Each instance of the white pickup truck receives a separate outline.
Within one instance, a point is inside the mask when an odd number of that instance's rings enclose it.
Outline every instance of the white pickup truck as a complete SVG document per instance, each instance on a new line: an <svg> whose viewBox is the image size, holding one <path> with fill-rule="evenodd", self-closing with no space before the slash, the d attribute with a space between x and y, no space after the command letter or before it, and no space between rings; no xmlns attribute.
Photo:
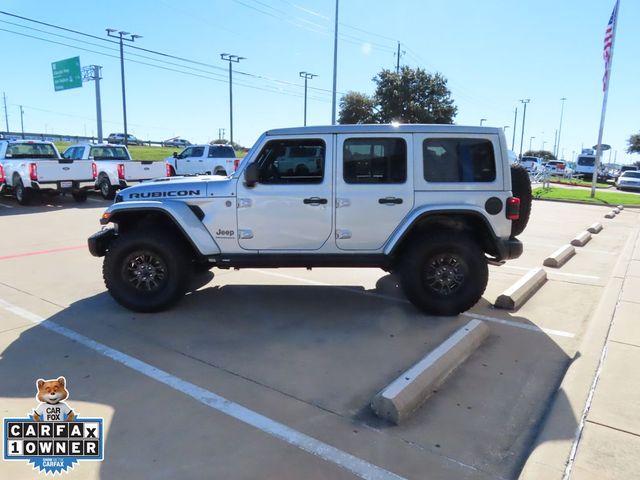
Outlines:
<svg viewBox="0 0 640 480"><path fill-rule="evenodd" d="M204 145L192 145L186 148L179 153L175 152L172 157L167 157L166 161L170 168L172 176L179 175L197 175L202 174L225 175L233 175L240 161L236 157L235 151L232 146L219 144L206 144Z"/></svg>
<svg viewBox="0 0 640 480"><path fill-rule="evenodd" d="M151 179L168 176L169 172L167 165L161 161L133 161L125 145L101 144L77 144L66 149L63 154L63 158L74 159L91 160L95 164L94 171L95 187L105 199L114 199L117 190Z"/></svg>
<svg viewBox="0 0 640 480"><path fill-rule="evenodd" d="M0 161L5 179L5 184L1 189L13 192L19 204L28 205L31 201L35 193L46 191L51 192L57 192L70 191L77 202L84 202L87 197L87 190L93 188L94 182L92 162L62 158L53 143L49 142L25 140L16 140L12 141L0 140Z"/></svg>

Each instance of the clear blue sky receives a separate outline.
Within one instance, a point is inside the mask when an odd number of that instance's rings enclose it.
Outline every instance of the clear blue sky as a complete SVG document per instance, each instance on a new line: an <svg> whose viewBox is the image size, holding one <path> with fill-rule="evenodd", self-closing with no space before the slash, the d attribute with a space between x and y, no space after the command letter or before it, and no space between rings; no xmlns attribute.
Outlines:
<svg viewBox="0 0 640 480"><path fill-rule="evenodd" d="M532 147L553 150L554 134L559 124L561 97L567 97L561 143L565 158L570 159L573 151L596 144L602 99L603 35L615 0L395 0L341 0L338 75L338 91L374 92L371 78L384 67L394 68L396 39L402 43L401 63L444 74L459 110L455 122L476 125L485 117L489 126L508 126L507 137L510 146L515 106L519 108L515 151L519 151L522 106L517 99L531 98L527 111L524 150L534 136ZM226 52L248 57L235 68L250 75L234 75L234 140L250 147L264 129L302 125L303 105L300 70L319 74L309 85L323 90L310 90L308 124L330 124L331 106L334 1L330 0L306 0L128 1L80 1L48 2L28 0L4 0L1 10L101 36L107 26L143 35L136 45L212 64L220 69L169 60L177 65L159 63L162 58L139 51L126 50L127 85L129 132L145 139L161 140L178 134L196 143L217 138L219 128L229 129L227 67L218 54ZM96 131L93 83L70 91L54 92L50 62L79 55L82 65L97 64L103 65L103 116L105 133L123 131L117 46L0 15L0 28L71 45L58 45L0 30L0 88L8 97L11 130L19 130L19 104L25 105L25 130L61 133L90 134ZM613 146L620 164L638 160L624 152L629 135L640 131L639 64L637 54L640 41L640 1L622 0L604 140ZM8 22L42 30L38 32ZM160 69L132 61L158 65ZM53 37L50 32L70 38ZM179 72L208 76L203 78Z"/></svg>

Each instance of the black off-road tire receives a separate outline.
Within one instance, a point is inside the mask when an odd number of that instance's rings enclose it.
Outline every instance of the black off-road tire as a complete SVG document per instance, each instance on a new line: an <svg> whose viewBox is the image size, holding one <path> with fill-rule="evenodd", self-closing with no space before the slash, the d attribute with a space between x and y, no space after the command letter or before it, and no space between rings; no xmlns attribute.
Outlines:
<svg viewBox="0 0 640 480"><path fill-rule="evenodd" d="M155 231L132 231L118 236L111 245L105 256L103 264L103 278L107 288L115 300L123 306L138 312L155 312L165 310L179 301L187 290L192 272L189 252L182 242L169 234ZM144 281L144 277L136 276L136 272L144 266L152 266L154 273L152 277L158 286L149 287L149 283Z"/></svg>
<svg viewBox="0 0 640 480"><path fill-rule="evenodd" d="M87 192L84 190L74 190L76 191L72 191L72 196L74 200L78 203L82 203L86 202L87 198Z"/></svg>
<svg viewBox="0 0 640 480"><path fill-rule="evenodd" d="M529 221L532 205L532 196L531 183L528 172L521 165L511 165L512 194L520 199L520 215L518 220L512 220L511 236L515 237L524 231Z"/></svg>
<svg viewBox="0 0 640 480"><path fill-rule="evenodd" d="M488 280L488 267L485 256L479 246L473 241L460 234L443 232L439 233L427 234L413 240L404 252L399 265L401 285L408 299L418 308L428 314L443 316L454 316L468 310L479 301L485 290Z"/></svg>
<svg viewBox="0 0 640 480"><path fill-rule="evenodd" d="M117 189L111 185L111 183L108 177L103 175L100 180L98 184L100 191L102 197L107 200L112 200L115 198Z"/></svg>
<svg viewBox="0 0 640 480"><path fill-rule="evenodd" d="M24 187L22 180L17 177L14 181L14 194L18 203L19 204L25 206L30 204L33 198L33 189Z"/></svg>

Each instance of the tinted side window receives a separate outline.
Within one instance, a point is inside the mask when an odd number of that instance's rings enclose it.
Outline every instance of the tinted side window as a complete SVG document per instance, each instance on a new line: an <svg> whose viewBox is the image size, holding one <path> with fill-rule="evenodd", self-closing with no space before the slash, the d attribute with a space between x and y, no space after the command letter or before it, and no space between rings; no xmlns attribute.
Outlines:
<svg viewBox="0 0 640 480"><path fill-rule="evenodd" d="M407 174L407 149L405 141L400 138L353 138L345 140L343 147L343 173L344 181L349 184L356 184L405 183Z"/></svg>
<svg viewBox="0 0 640 480"><path fill-rule="evenodd" d="M232 147L210 147L208 155L209 158L235 158L235 153Z"/></svg>
<svg viewBox="0 0 640 480"><path fill-rule="evenodd" d="M194 147L190 156L195 157L202 157L204 153L204 147Z"/></svg>
<svg viewBox="0 0 640 480"><path fill-rule="evenodd" d="M259 166L259 182L263 184L315 184L322 183L324 176L325 154L326 147L324 141L318 139L306 140L273 140L267 143L258 156L256 162Z"/></svg>
<svg viewBox="0 0 640 480"><path fill-rule="evenodd" d="M495 180L496 176L495 157L492 142L485 139L465 139L443 138L441 139L426 139L423 143L423 163L425 180L431 182L491 182Z"/></svg>

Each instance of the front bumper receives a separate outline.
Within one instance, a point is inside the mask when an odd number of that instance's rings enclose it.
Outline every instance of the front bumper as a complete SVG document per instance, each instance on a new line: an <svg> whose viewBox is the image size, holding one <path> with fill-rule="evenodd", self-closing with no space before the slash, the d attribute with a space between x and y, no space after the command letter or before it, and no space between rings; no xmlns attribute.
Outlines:
<svg viewBox="0 0 640 480"><path fill-rule="evenodd" d="M88 238L88 248L91 255L96 257L100 257L104 256L106 252L110 245L117 236L116 230L113 228L108 228L95 233Z"/></svg>

